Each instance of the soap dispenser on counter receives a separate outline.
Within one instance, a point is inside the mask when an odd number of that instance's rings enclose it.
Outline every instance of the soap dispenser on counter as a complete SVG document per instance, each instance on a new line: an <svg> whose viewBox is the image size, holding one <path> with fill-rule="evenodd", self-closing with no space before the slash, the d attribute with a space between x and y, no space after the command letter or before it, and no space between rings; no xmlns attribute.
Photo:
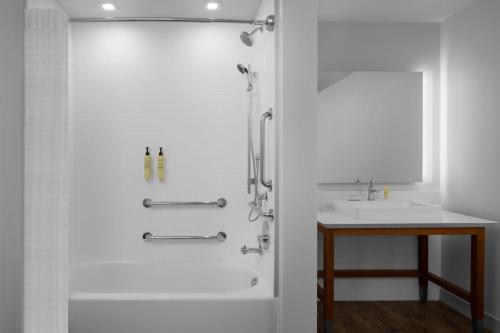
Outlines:
<svg viewBox="0 0 500 333"><path fill-rule="evenodd" d="M384 199L386 200L388 199L390 194L390 190L389 186L386 185L386 187L385 185L383 191L384 195Z"/></svg>

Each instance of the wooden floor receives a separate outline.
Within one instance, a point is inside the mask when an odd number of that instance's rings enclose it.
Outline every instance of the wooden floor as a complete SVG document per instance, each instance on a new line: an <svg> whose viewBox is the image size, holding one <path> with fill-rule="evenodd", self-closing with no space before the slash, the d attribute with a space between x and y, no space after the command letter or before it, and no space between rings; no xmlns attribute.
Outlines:
<svg viewBox="0 0 500 333"><path fill-rule="evenodd" d="M459 313L442 303L437 301L429 302L389 302L376 301L372 302L335 302L335 312L334 333L395 333L399 332L458 333L471 333L470 321ZM318 332L323 332L323 323L319 318L318 327ZM322 307L318 304L320 312Z"/></svg>

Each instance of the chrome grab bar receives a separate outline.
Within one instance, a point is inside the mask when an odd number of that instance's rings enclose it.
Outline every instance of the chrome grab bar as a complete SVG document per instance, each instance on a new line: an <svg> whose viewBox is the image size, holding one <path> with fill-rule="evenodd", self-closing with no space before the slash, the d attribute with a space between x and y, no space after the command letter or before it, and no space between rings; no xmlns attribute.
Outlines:
<svg viewBox="0 0 500 333"><path fill-rule="evenodd" d="M258 206L255 202L252 201L248 203L248 204L251 209L261 216L267 217L273 219L274 219L274 213L273 209L271 209L267 212L264 211L260 208Z"/></svg>
<svg viewBox="0 0 500 333"><path fill-rule="evenodd" d="M265 136L265 120L268 119L272 120L273 115L273 111L271 107L267 112L262 115L260 119L260 153L261 157L260 162L260 181L262 185L269 189L269 191L272 191L272 180L266 180L265 173Z"/></svg>
<svg viewBox="0 0 500 333"><path fill-rule="evenodd" d="M220 232L216 234L218 235L208 235L186 236L154 236L149 232L145 232L142 237L145 242L150 242L156 240L217 240L221 242L226 240L228 235L224 232Z"/></svg>
<svg viewBox="0 0 500 333"><path fill-rule="evenodd" d="M150 208L154 206L167 206L190 205L216 205L221 208L225 207L227 204L227 200L224 198L220 198L215 201L154 201L149 198L147 198L143 200L143 206L147 208Z"/></svg>

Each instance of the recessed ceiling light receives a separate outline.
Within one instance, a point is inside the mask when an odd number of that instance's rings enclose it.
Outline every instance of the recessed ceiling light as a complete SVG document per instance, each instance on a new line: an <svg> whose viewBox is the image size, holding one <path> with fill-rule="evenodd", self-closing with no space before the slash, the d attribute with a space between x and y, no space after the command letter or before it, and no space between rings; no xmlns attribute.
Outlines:
<svg viewBox="0 0 500 333"><path fill-rule="evenodd" d="M208 2L205 4L205 8L208 10L218 10L220 7L220 3L218 2Z"/></svg>
<svg viewBox="0 0 500 333"><path fill-rule="evenodd" d="M101 6L104 11L115 11L116 9L116 5L113 3L102 3Z"/></svg>

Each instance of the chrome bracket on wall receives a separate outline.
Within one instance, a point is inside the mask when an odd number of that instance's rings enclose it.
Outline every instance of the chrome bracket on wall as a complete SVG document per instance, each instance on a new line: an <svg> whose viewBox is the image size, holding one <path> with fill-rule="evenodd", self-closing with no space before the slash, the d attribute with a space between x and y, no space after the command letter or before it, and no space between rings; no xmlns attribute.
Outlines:
<svg viewBox="0 0 500 333"><path fill-rule="evenodd" d="M259 215L265 217L270 218L271 220L271 222L274 218L274 211L273 209L269 209L269 211L264 211L260 208L259 208L255 202L252 201L248 203L249 207Z"/></svg>

